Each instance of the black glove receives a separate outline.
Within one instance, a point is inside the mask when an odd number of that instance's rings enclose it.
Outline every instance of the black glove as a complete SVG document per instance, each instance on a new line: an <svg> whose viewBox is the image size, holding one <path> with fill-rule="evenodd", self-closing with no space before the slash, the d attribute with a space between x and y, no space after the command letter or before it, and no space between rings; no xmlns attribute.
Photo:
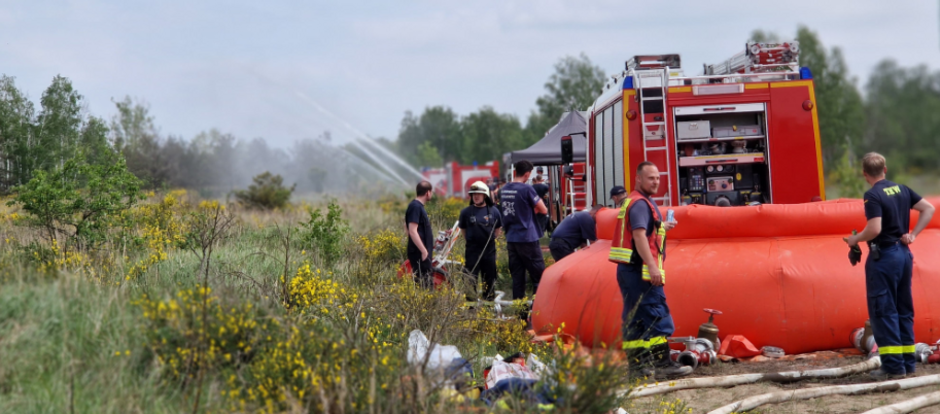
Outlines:
<svg viewBox="0 0 940 414"><path fill-rule="evenodd" d="M848 255L851 265L854 266L859 262L860 262L862 257L862 253L859 247L850 247L850 250Z"/></svg>

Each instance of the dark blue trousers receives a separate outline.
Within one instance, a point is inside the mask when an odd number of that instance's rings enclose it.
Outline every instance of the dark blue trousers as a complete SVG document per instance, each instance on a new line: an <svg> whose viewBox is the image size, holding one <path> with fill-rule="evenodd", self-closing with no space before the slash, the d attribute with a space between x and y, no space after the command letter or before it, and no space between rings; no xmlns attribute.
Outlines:
<svg viewBox="0 0 940 414"><path fill-rule="evenodd" d="M427 259L423 260L422 261L420 252L413 254L408 254L408 259L411 265L414 278L414 281L420 286L431 290L434 286L433 279L433 268L430 253Z"/></svg>
<svg viewBox="0 0 940 414"><path fill-rule="evenodd" d="M526 288L526 275L527 271L536 291L545 268L544 259L540 245L538 241L532 242L507 242L508 260L509 269L512 279L512 300L525 298Z"/></svg>
<svg viewBox="0 0 940 414"><path fill-rule="evenodd" d="M571 247L568 242L562 239L552 239L549 245L550 252L552 256L556 263L574 252L574 248Z"/></svg>
<svg viewBox="0 0 940 414"><path fill-rule="evenodd" d="M867 306L874 337L879 349L883 371L894 374L911 374L915 372L913 320L914 312L911 288L912 278L913 257L908 247L897 244L881 248L881 258L875 262L869 254L865 264L866 276Z"/></svg>
<svg viewBox="0 0 940 414"><path fill-rule="evenodd" d="M642 349L666 343L666 339L673 334L675 329L673 320L666 302L666 298L663 286L653 286L650 282L642 280L641 266L630 264L618 264L617 271L617 281L623 297L624 307L622 315L623 327L622 332L625 350L634 349Z"/></svg>

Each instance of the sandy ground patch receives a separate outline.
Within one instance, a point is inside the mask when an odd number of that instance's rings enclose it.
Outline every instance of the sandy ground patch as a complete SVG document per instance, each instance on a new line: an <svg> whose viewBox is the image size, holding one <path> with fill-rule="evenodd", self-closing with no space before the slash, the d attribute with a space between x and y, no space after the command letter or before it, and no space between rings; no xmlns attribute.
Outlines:
<svg viewBox="0 0 940 414"><path fill-rule="evenodd" d="M782 390L870 382L866 373L838 379L805 381L788 384L762 383L745 385L729 388L719 388L677 391L672 393L635 399L632 407L625 407L630 414L647 413L663 413L661 402L673 403L678 399L695 414L704 413L724 405L750 396ZM825 414L858 413L874 408L916 397L923 394L940 390L940 386L930 386L906 391L850 396L832 396L760 407L750 413L802 413ZM697 369L693 376L700 377L813 369L841 366L862 362L862 357L855 356L825 360L797 361L772 361L756 363L720 363L716 365ZM940 365L926 365L918 364L916 376L940 374ZM917 413L940 413L940 405L918 410Z"/></svg>

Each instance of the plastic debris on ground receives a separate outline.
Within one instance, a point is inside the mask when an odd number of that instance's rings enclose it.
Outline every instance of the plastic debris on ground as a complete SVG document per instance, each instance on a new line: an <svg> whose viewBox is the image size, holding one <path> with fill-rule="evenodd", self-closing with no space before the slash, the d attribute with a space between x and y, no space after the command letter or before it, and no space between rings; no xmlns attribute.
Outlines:
<svg viewBox="0 0 940 414"><path fill-rule="evenodd" d="M770 346L765 346L761 348L761 354L766 357L771 358L781 358L787 356L782 348Z"/></svg>
<svg viewBox="0 0 940 414"><path fill-rule="evenodd" d="M548 373L548 367L542 362L539 359L535 354L530 353L526 360L526 365L536 376L540 377Z"/></svg>
<svg viewBox="0 0 940 414"><path fill-rule="evenodd" d="M761 354L761 351L742 335L728 335L721 341L721 345L719 355L724 356L729 356L735 358L740 358L753 357Z"/></svg>
<svg viewBox="0 0 940 414"><path fill-rule="evenodd" d="M859 351L853 348L846 348L833 351L823 351L808 353L791 355L787 355L782 348L770 346L765 346L759 349L742 335L727 335L722 342L718 357L723 362L754 362L779 361L824 360L851 356L862 355Z"/></svg>
<svg viewBox="0 0 940 414"><path fill-rule="evenodd" d="M505 358L500 355L493 357L493 364L484 371L486 391L481 391L472 385L473 373L471 364L463 358L456 346L433 343L419 330L414 330L409 335L409 348L407 359L412 366L419 366L425 363L425 373L435 386L441 386L441 396L448 400L458 399L467 400L479 398L489 405L506 403L499 399L507 393L514 394L523 401L544 411L552 411L557 402L551 391L552 384L538 382L541 378L551 373L553 364L545 364L534 354L517 353ZM588 357L588 353L576 345L572 345L575 351ZM618 414L626 413L622 408L610 412Z"/></svg>
<svg viewBox="0 0 940 414"><path fill-rule="evenodd" d="M422 364L430 351L430 356L427 361L426 368L433 370L448 366L455 358L463 358L457 347L452 345L448 345L432 344L424 334L419 330L413 330L409 336L409 350L407 359L410 364L415 365Z"/></svg>
<svg viewBox="0 0 940 414"><path fill-rule="evenodd" d="M461 389L463 384L472 379L473 373L471 363L463 358L456 346L431 343L421 330L413 330L409 336L409 349L407 357L408 362L415 366L423 364L426 357L425 374L432 379L433 384L437 386L446 385L452 386L457 389Z"/></svg>
<svg viewBox="0 0 940 414"><path fill-rule="evenodd" d="M540 383L539 380L550 373L551 367L540 360L536 355L531 353L527 356L520 352L504 358L500 354L493 357L491 366L484 371L486 390L482 393L480 398L489 405L505 403L499 400L503 395L510 393L515 395L528 404L545 411L553 410L556 400L551 391L552 383Z"/></svg>
<svg viewBox="0 0 940 414"><path fill-rule="evenodd" d="M493 363L486 376L485 383L487 389L495 387L500 381L512 378L538 380L540 376L532 371L526 362L525 357L517 354L505 359L498 356L494 358ZM544 364L539 363L540 369L544 369ZM530 360L535 356L531 354L529 356ZM536 357L534 361L538 361Z"/></svg>
<svg viewBox="0 0 940 414"><path fill-rule="evenodd" d="M547 409L554 406L555 400L552 398L550 390L547 386L537 387L538 379L529 379L517 377L509 377L499 381L482 393L480 398L485 402L490 405L496 402L501 397L506 394L512 394L529 404L536 405L540 408Z"/></svg>

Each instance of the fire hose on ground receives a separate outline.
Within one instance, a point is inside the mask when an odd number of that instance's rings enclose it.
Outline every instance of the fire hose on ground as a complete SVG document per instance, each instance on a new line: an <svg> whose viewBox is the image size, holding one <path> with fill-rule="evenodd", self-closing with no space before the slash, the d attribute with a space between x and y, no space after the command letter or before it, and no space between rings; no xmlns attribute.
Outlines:
<svg viewBox="0 0 940 414"><path fill-rule="evenodd" d="M886 392L910 389L940 384L940 374L934 375L872 383L846 385L828 386L804 389L779 391L753 396L718 408L709 412L708 414L729 414L735 412L741 412L750 410L766 404L779 403L796 400L802 400L816 398L829 395L855 395L876 392Z"/></svg>
<svg viewBox="0 0 940 414"><path fill-rule="evenodd" d="M498 318L507 318L504 314L504 310L517 306L532 306L532 300L519 301L517 300L507 300L502 298L507 294L505 292L498 290L495 293L495 299L491 301L478 300L476 301L470 301L466 302L465 306L492 306Z"/></svg>
<svg viewBox="0 0 940 414"><path fill-rule="evenodd" d="M918 397L893 404L880 407L867 411L861 414L896 414L909 413L925 407L940 404L940 391L936 391Z"/></svg>
<svg viewBox="0 0 940 414"><path fill-rule="evenodd" d="M506 293L502 291L496 291L496 296L494 300L494 305L497 315L502 315L503 306L510 307L516 304L510 300L504 300L503 297ZM529 307L531 304L529 301Z"/></svg>
<svg viewBox="0 0 940 414"><path fill-rule="evenodd" d="M632 397L641 397L667 393L687 389L728 387L764 381L783 383L794 382L811 378L837 378L873 370L881 366L880 357L873 357L863 362L843 367L800 371L788 371L776 373L755 374L744 374L716 377L696 378L686 379L641 386L628 390L621 391L621 395L627 393Z"/></svg>

